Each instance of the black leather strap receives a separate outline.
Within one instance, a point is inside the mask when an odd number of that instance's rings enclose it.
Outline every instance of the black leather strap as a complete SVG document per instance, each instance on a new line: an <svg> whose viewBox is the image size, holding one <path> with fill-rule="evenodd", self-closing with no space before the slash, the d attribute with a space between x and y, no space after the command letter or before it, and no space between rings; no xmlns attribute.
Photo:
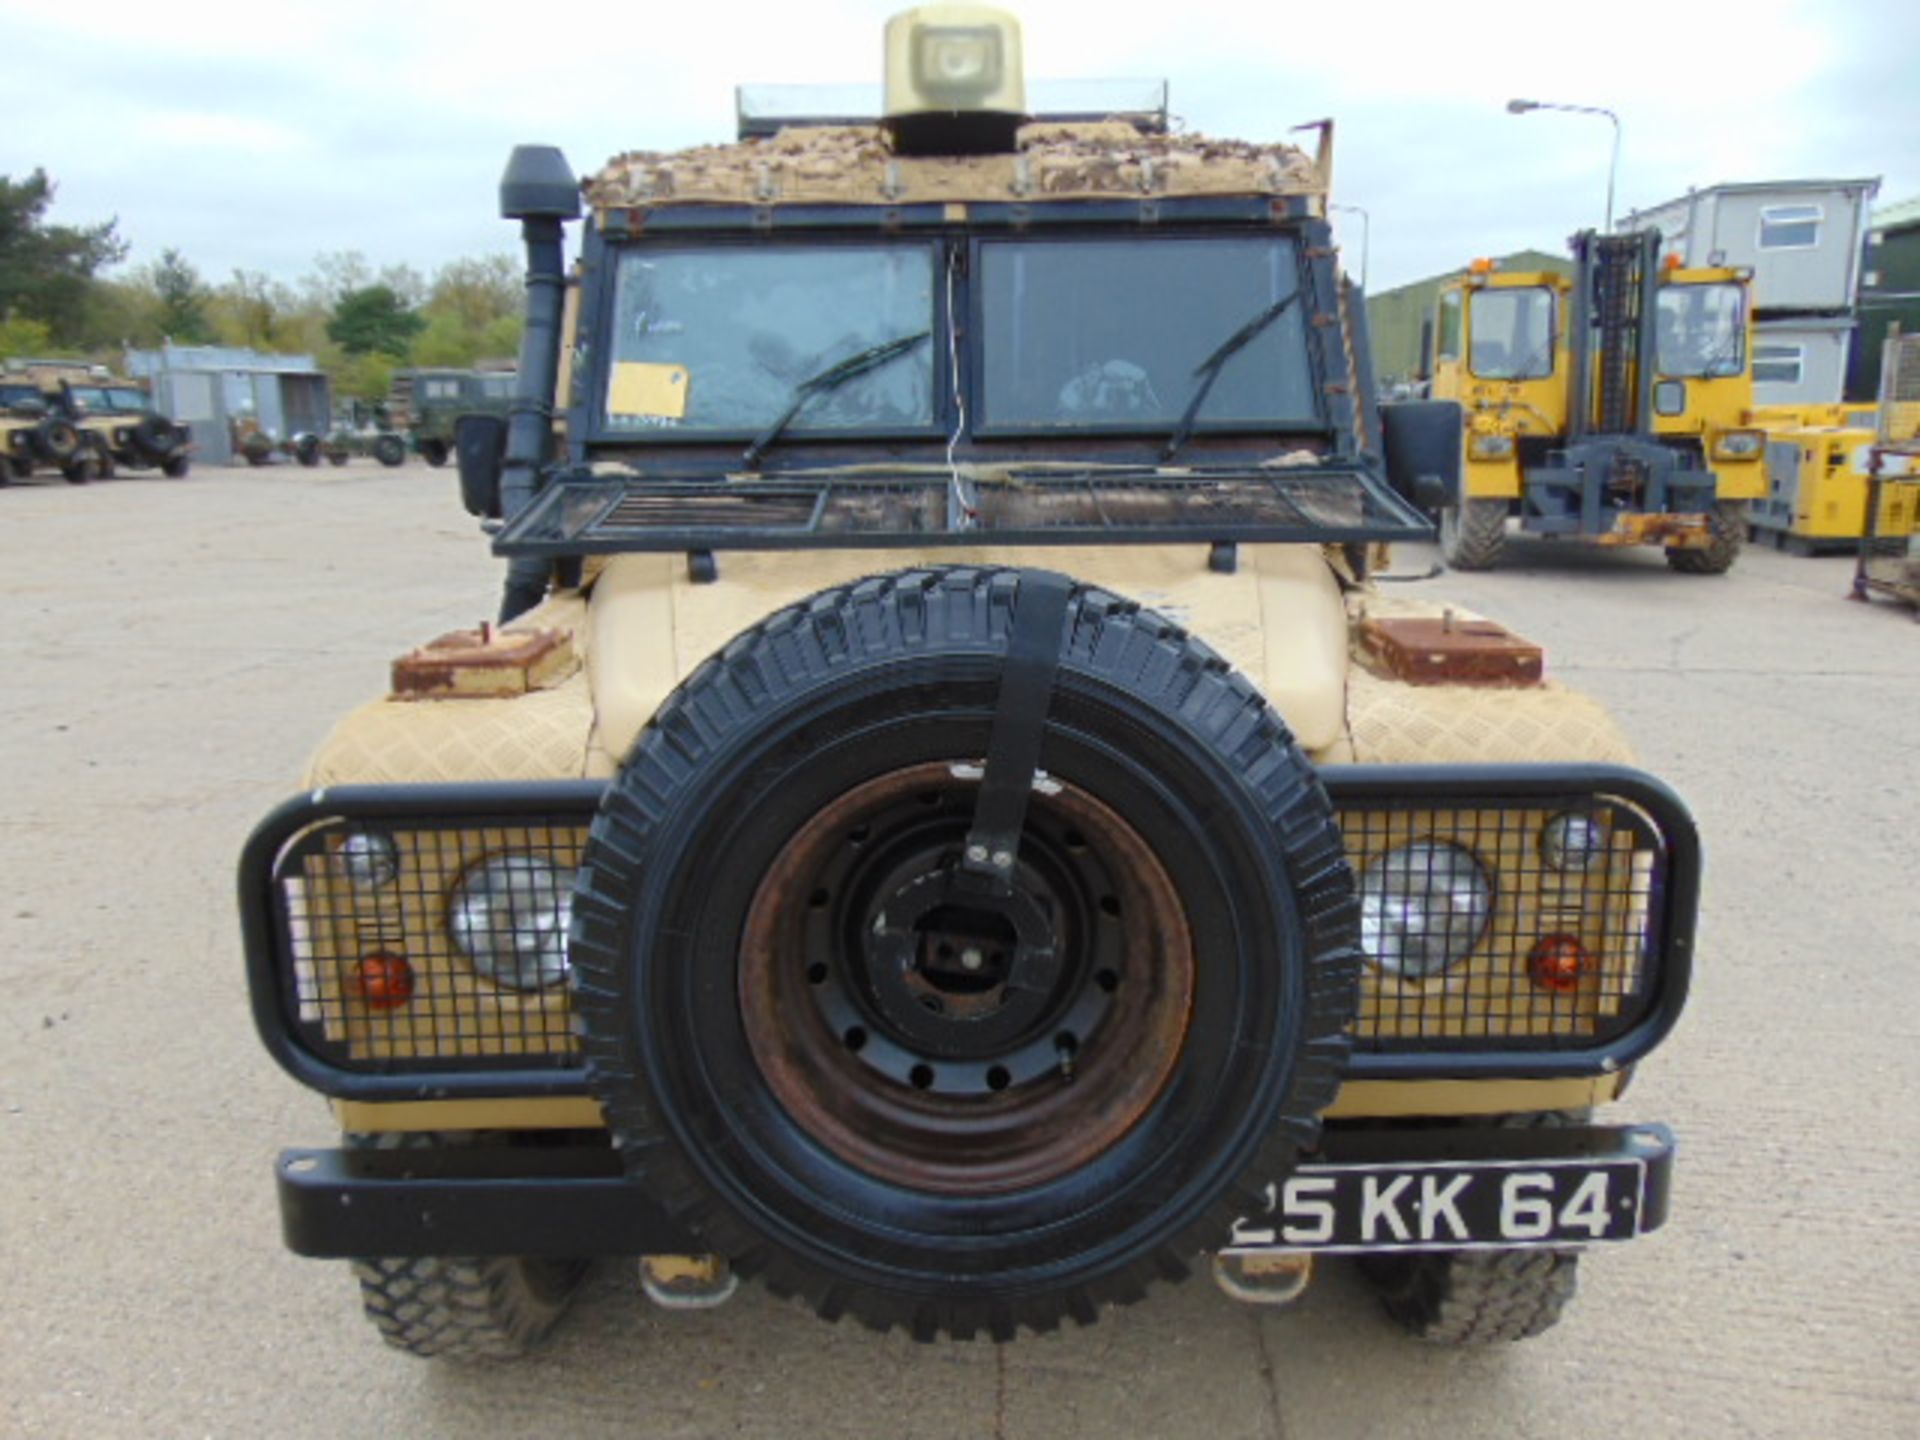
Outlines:
<svg viewBox="0 0 1920 1440"><path fill-rule="evenodd" d="M1074 583L1069 577L1055 572L1028 570L1021 572L983 778L965 848L962 868L1000 890L1009 889L1018 853L1019 839L1039 762L1045 724L1063 643L1063 632Z"/></svg>

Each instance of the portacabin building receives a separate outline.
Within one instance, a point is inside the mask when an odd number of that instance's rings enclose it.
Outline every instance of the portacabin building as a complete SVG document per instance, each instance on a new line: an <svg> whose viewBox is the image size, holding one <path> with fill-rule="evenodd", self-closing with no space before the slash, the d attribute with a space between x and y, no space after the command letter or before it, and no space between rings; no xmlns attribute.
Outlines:
<svg viewBox="0 0 1920 1440"><path fill-rule="evenodd" d="M1723 184L1688 191L1684 196L1627 214L1621 229L1659 228L1664 252L1688 266L1723 265L1751 268L1755 320L1752 374L1756 404L1807 404L1839 403L1846 387L1850 351L1859 322L1858 299L1863 277L1862 242L1868 228L1869 205L1880 187L1878 178L1789 180Z"/></svg>

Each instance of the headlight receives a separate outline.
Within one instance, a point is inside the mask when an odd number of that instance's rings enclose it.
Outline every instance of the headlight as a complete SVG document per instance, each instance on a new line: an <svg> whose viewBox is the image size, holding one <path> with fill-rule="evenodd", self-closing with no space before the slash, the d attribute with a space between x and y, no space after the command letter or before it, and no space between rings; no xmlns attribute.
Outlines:
<svg viewBox="0 0 1920 1440"><path fill-rule="evenodd" d="M1757 430L1729 430L1718 435L1713 441L1713 453L1716 458L1729 459L1748 459L1760 454L1765 442L1764 432Z"/></svg>
<svg viewBox="0 0 1920 1440"><path fill-rule="evenodd" d="M456 886L449 903L448 929L453 942L481 975L513 990L534 990L556 984L566 978L573 872L532 854L510 853L493 858L472 869Z"/></svg>
<svg viewBox="0 0 1920 1440"><path fill-rule="evenodd" d="M1474 434L1469 441L1469 453L1472 458L1478 460L1505 459L1514 454L1514 440L1512 436L1496 434Z"/></svg>
<svg viewBox="0 0 1920 1440"><path fill-rule="evenodd" d="M1591 816L1574 812L1566 812L1555 816L1542 828L1540 845L1542 857L1551 868L1564 872L1587 871L1604 853L1606 842L1605 830Z"/></svg>
<svg viewBox="0 0 1920 1440"><path fill-rule="evenodd" d="M1421 980L1443 973L1470 952L1486 930L1492 912L1493 888L1489 873L1472 854L1460 846L1437 842L1418 842L1386 851L1368 864L1360 882L1362 946L1379 969L1407 980Z"/></svg>
<svg viewBox="0 0 1920 1440"><path fill-rule="evenodd" d="M374 831L358 831L347 836L341 843L337 853L343 872L352 883L365 889L376 889L388 885L397 877L399 864L396 846L390 837Z"/></svg>

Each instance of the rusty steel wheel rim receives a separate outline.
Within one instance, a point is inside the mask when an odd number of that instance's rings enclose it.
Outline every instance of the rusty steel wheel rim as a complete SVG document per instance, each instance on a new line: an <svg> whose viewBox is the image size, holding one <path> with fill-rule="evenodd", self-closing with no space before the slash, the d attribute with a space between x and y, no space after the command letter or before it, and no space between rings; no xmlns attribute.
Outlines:
<svg viewBox="0 0 1920 1440"><path fill-rule="evenodd" d="M1185 909L1162 863L1131 825L1097 798L1051 779L1035 785L1012 896L986 897L957 875L957 860L980 781L978 765L940 762L898 769L851 788L801 826L776 854L748 907L737 970L742 1026L760 1074L794 1123L833 1155L880 1180L950 1196L1005 1193L1059 1179L1101 1155L1140 1123L1164 1088L1187 1042L1196 974Z"/></svg>

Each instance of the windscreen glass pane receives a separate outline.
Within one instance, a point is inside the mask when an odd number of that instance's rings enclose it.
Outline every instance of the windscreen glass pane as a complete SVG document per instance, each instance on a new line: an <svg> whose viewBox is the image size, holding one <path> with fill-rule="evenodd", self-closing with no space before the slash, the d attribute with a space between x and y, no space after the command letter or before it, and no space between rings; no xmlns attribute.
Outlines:
<svg viewBox="0 0 1920 1440"><path fill-rule="evenodd" d="M1212 357L1219 375L1198 415L1196 427L1256 428L1313 425L1319 420L1306 341L1305 301L1293 240L1283 236L1137 240L991 241L980 246L984 424L990 427L1171 430L1178 425ZM1276 303L1291 298L1281 312L1259 325Z"/></svg>
<svg viewBox="0 0 1920 1440"><path fill-rule="evenodd" d="M604 413L606 429L638 437L757 431L780 417L802 385L889 342L923 338L839 384L818 386L786 428L788 435L810 431L896 431L930 427L935 418L935 262L930 245L889 245L632 248L619 257Z"/></svg>
<svg viewBox="0 0 1920 1440"><path fill-rule="evenodd" d="M1741 290L1736 284L1667 284L1660 288L1657 304L1657 364L1660 374L1679 377L1718 377L1739 375L1744 366L1744 317Z"/></svg>
<svg viewBox="0 0 1920 1440"><path fill-rule="evenodd" d="M1474 294L1471 303L1471 328L1469 368L1479 378L1516 380L1544 378L1552 374L1555 338L1553 293L1542 286L1507 289L1483 289Z"/></svg>

